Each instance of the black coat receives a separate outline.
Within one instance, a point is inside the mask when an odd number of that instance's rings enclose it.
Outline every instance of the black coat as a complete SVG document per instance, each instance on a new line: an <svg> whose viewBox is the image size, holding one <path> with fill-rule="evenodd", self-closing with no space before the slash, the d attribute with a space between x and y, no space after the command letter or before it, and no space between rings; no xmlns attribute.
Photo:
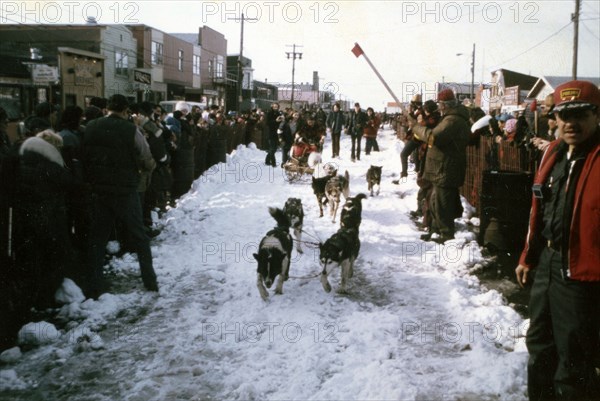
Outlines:
<svg viewBox="0 0 600 401"><path fill-rule="evenodd" d="M194 131L186 119L181 119L181 133L178 137L177 148L173 153L173 158L171 163L173 179L173 196L177 198L188 192L194 179Z"/></svg>
<svg viewBox="0 0 600 401"><path fill-rule="evenodd" d="M33 303L40 302L47 304L52 301L52 296L60 284L70 262L70 247L66 203L66 193L81 190L81 182L63 166L63 161L59 151L52 145L42 139L34 137L27 140L21 145L16 194L16 201L14 205L14 252L16 259L16 270L13 279L21 283L29 294Z"/></svg>
<svg viewBox="0 0 600 401"><path fill-rule="evenodd" d="M103 192L124 193L137 190L140 178L135 147L136 125L116 116L109 116L91 121L86 127L83 144L83 163L84 177L92 186L95 191Z"/></svg>
<svg viewBox="0 0 600 401"><path fill-rule="evenodd" d="M333 133L340 133L344 124L344 115L342 111L333 111L331 112L330 112L327 118L326 123L327 127L330 128Z"/></svg>

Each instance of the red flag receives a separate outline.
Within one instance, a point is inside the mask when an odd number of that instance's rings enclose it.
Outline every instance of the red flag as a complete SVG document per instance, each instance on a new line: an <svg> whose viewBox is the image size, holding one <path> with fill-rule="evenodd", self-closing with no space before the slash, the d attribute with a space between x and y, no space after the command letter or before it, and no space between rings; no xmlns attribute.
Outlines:
<svg viewBox="0 0 600 401"><path fill-rule="evenodd" d="M537 99L534 99L530 106L530 111L533 112L537 111Z"/></svg>
<svg viewBox="0 0 600 401"><path fill-rule="evenodd" d="M364 53L362 49L357 42L355 45L351 51L357 58Z"/></svg>

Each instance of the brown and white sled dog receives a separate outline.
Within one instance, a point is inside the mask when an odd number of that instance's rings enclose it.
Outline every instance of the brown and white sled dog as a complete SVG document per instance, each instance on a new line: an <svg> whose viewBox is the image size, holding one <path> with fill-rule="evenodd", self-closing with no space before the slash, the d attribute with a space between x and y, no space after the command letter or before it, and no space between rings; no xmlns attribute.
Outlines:
<svg viewBox="0 0 600 401"><path fill-rule="evenodd" d="M253 255L258 262L257 273L257 285L260 295L263 300L267 299L269 295L267 289L271 287L276 277L279 276L275 292L277 294L282 294L283 282L288 279L293 244L292 239L289 233L290 224L288 218L281 209L275 208L269 208L269 212L273 218L277 221L277 226L266 234L260 242L258 252Z"/></svg>
<svg viewBox="0 0 600 401"><path fill-rule="evenodd" d="M297 198L288 198L284 206L283 211L287 217L290 223L291 228L293 228L294 232L294 237L297 243L297 249L298 253L304 253L301 247L302 233L304 214L301 199Z"/></svg>
<svg viewBox="0 0 600 401"><path fill-rule="evenodd" d="M348 279L352 278L354 263L359 254L360 244L358 229L354 228L346 228L342 227L327 240L324 244L320 245L320 260L323 265L323 269L321 275L321 282L323 287L326 292L331 292L331 286L327 277L336 266L341 266L341 283L338 292L343 293L347 292L346 288Z"/></svg>
<svg viewBox="0 0 600 401"><path fill-rule="evenodd" d="M377 187L376 194L379 195L380 191L380 187L382 172L382 166L375 166L371 165L367 172L366 177L368 185L368 191L370 191L370 194L373 198L374 194L374 189L376 185Z"/></svg>
<svg viewBox="0 0 600 401"><path fill-rule="evenodd" d="M346 200L349 196L349 174L346 169L344 176L338 175L328 180L325 186L325 195L328 201L330 210L330 215L332 219L332 222L336 223L335 222L337 212L341 199L342 194Z"/></svg>

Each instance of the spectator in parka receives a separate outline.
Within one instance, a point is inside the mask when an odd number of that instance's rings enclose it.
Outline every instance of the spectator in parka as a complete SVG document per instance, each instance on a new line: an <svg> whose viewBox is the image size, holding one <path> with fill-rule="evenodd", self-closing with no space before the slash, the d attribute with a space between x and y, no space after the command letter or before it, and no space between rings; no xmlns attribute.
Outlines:
<svg viewBox="0 0 600 401"><path fill-rule="evenodd" d="M429 240L435 232L438 236L434 241L441 243L454 238L455 229L454 219L461 216L463 211L460 199L459 188L463 185L466 172L466 149L470 135L469 112L466 107L459 103L451 89L446 89L438 93L438 109L442 116L440 123L433 129L417 124L413 124L412 130L417 137L422 138L429 147L426 158L423 178L432 183L433 189L431 195L430 206L432 218L431 232L422 236L422 239Z"/></svg>
<svg viewBox="0 0 600 401"><path fill-rule="evenodd" d="M417 196L417 210L410 212L411 216L415 218L423 215L423 220L421 229L425 231L431 231L432 217L430 210L431 195L433 188L433 184L423 177L425 169L426 157L428 148L428 144L422 143L419 149L419 159L421 163L417 178L417 182L419 189ZM436 104L433 100L427 100L423 105L423 114L419 116L418 121L419 125L432 129L438 125L441 119L441 115Z"/></svg>
<svg viewBox="0 0 600 401"><path fill-rule="evenodd" d="M143 225L142 210L137 191L140 179L139 171L152 171L155 167L155 163L144 135L136 125L128 121L129 103L123 95L115 94L108 101L109 116L96 119L87 124L83 144L83 162L85 178L91 186L92 194L92 209L93 213L90 232L88 257L91 276L88 291L90 296L97 297L108 290L108 284L104 278L103 269L105 248L116 219L124 225L137 252L143 284L148 291L158 291L158 286L154 270L149 238Z"/></svg>
<svg viewBox="0 0 600 401"><path fill-rule="evenodd" d="M19 149L19 161L16 200L14 204L14 219L15 223L14 248L16 272L15 277L19 287L26 289L21 296L28 298L25 304L42 308L54 306L54 294L69 271L71 256L71 250L66 210L66 196L82 183L66 167L60 152L62 138L49 129L25 140ZM80 282L76 277L70 276L76 281Z"/></svg>
<svg viewBox="0 0 600 401"><path fill-rule="evenodd" d="M351 161L360 160L361 142L365 125L367 120L367 116L365 112L362 111L359 103L355 103L354 109L350 111L348 118L347 126L348 132L351 137Z"/></svg>
<svg viewBox="0 0 600 401"><path fill-rule="evenodd" d="M335 103L332 110L329 114L326 121L326 126L330 129L331 133L332 143L332 158L339 157L341 132L344 127L344 115L340 108L339 103Z"/></svg>
<svg viewBox="0 0 600 401"><path fill-rule="evenodd" d="M600 215L597 210L600 203L600 126L600 90L591 82L574 80L559 85L554 92L555 110L561 139L551 142L543 157L534 180L532 206L527 238L516 272L517 281L522 286L529 283L532 269L536 272L530 298L530 321L526 342L529 353L528 372L528 391L530 400L564 399L569 400L591 400L600 398L599 381L596 368L599 352L600 310Z"/></svg>
<svg viewBox="0 0 600 401"><path fill-rule="evenodd" d="M367 107L367 120L363 131L363 135L366 139L365 152L366 155L369 155L372 150L379 152L379 147L376 139L381 121L379 117L375 113L373 107Z"/></svg>

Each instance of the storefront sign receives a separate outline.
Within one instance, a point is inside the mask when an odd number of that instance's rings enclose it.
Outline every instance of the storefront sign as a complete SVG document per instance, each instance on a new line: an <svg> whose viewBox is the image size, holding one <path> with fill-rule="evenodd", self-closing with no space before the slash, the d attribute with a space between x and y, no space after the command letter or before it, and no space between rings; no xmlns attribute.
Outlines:
<svg viewBox="0 0 600 401"><path fill-rule="evenodd" d="M49 66L44 64L33 64L32 67L32 81L36 84L51 84L57 82L59 79L58 67Z"/></svg>
<svg viewBox="0 0 600 401"><path fill-rule="evenodd" d="M138 70L134 70L134 81L149 85L150 85L152 81L152 77L150 73L148 73Z"/></svg>
<svg viewBox="0 0 600 401"><path fill-rule="evenodd" d="M513 86L515 87L511 87L505 88L503 100L503 104L506 105L511 105L515 106L519 104L519 87L517 86Z"/></svg>
<svg viewBox="0 0 600 401"><path fill-rule="evenodd" d="M81 63L77 63L74 68L75 76L75 85L80 86L94 86L94 76L93 71L94 67L93 64Z"/></svg>

